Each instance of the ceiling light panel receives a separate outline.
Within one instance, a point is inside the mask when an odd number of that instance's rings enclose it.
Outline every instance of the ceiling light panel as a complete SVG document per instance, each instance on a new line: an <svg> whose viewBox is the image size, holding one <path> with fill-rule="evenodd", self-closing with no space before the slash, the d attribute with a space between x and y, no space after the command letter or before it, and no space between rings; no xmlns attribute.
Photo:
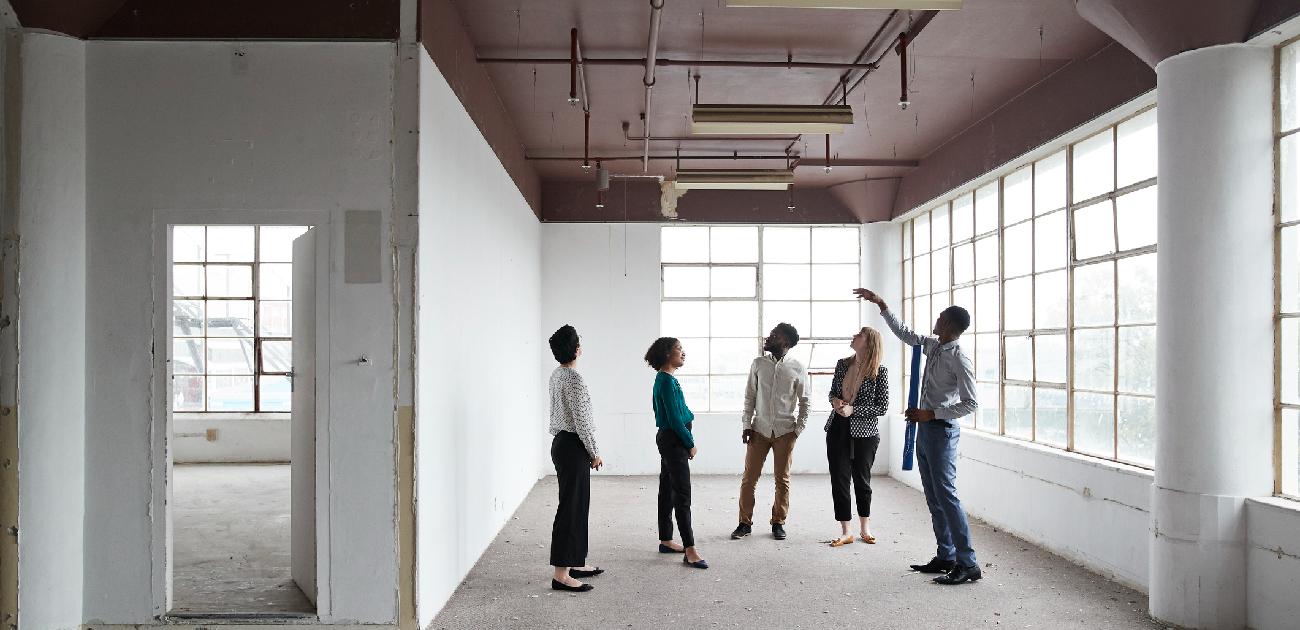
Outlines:
<svg viewBox="0 0 1300 630"><path fill-rule="evenodd" d="M850 105L717 105L695 105L692 110L692 133L706 135L776 135L809 134L833 134L842 133L845 125L853 124L853 113Z"/></svg>
<svg viewBox="0 0 1300 630"><path fill-rule="evenodd" d="M714 170L678 169L674 187L679 190L706 189L737 190L786 190L794 181L794 173L789 170L759 170L755 169L737 170Z"/></svg>
<svg viewBox="0 0 1300 630"><path fill-rule="evenodd" d="M823 9L891 9L914 10L957 10L962 8L963 0L726 0L725 6L731 8L754 8L761 7Z"/></svg>

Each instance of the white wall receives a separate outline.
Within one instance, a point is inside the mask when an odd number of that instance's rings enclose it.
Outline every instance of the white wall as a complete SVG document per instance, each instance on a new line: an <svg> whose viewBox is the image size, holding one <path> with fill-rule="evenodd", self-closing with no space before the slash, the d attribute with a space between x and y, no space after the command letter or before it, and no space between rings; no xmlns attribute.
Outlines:
<svg viewBox="0 0 1300 630"><path fill-rule="evenodd" d="M535 216L437 68L421 48L420 63L419 208L417 374L416 406L417 612L421 627L428 624L540 477L549 448L543 394L535 360L545 343L539 336L541 292L539 224Z"/></svg>
<svg viewBox="0 0 1300 630"><path fill-rule="evenodd" d="M1300 558L1300 542L1295 534L1300 530L1300 503L1290 499L1269 498L1246 501L1247 537L1247 626L1259 630L1294 628L1300 618Z"/></svg>
<svg viewBox="0 0 1300 630"><path fill-rule="evenodd" d="M21 146L19 192L20 283L19 340L19 556L19 620L21 627L51 629L78 628L81 622L84 483L82 454L85 448L86 313L86 62L84 41L52 34L30 33L22 36Z"/></svg>
<svg viewBox="0 0 1300 630"><path fill-rule="evenodd" d="M286 463L290 462L291 428L291 415L278 413L250 414L188 414L176 413L173 417L171 450L174 463L250 462L265 463Z"/></svg>
<svg viewBox="0 0 1300 630"><path fill-rule="evenodd" d="M162 554L165 454L161 448L159 406L164 393L163 371L148 350L154 343L155 217L174 211L217 219L230 213L304 211L324 213L332 223L330 378L320 383L331 420L328 440L329 509L320 541L330 570L321 582L323 621L392 622L396 617L396 563L394 509L393 288L389 251L372 252L383 259L380 283L345 284L342 218L344 210L389 211L393 203L392 108L394 46L387 43L262 43L97 41L87 44L88 178L88 394L85 616L91 622L142 623L163 612L164 576L157 563ZM381 243L389 242L388 220L383 221ZM362 353L370 357L369 368L355 364Z"/></svg>

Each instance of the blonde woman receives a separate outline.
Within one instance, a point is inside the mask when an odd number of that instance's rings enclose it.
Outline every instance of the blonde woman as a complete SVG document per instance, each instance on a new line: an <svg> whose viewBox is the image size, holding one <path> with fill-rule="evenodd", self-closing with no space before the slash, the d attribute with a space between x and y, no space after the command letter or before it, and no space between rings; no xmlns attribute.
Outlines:
<svg viewBox="0 0 1300 630"><path fill-rule="evenodd" d="M825 425L827 454L830 471L835 516L841 527L841 536L831 542L831 546L841 546L855 541L849 529L851 517L850 481L856 497L862 542L874 544L877 539L870 533L869 522L871 502L870 472L880 441L878 421L888 410L888 383L887 370L882 364L882 336L875 328L863 327L853 338L850 344L856 354L838 361L829 396L833 411Z"/></svg>

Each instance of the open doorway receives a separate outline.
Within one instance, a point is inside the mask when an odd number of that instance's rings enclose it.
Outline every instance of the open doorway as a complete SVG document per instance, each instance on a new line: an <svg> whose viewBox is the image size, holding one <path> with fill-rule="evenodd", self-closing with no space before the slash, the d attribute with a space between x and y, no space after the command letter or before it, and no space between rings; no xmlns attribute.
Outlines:
<svg viewBox="0 0 1300 630"><path fill-rule="evenodd" d="M315 363L316 263L315 230L303 225L175 225L170 227L169 421L167 434L168 614L175 617L315 617L317 609Z"/></svg>

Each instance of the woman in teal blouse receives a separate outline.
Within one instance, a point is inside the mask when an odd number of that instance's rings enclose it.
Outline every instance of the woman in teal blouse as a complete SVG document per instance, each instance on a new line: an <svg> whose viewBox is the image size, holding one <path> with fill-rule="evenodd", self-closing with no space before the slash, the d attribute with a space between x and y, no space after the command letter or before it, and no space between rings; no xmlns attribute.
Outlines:
<svg viewBox="0 0 1300 630"><path fill-rule="evenodd" d="M646 353L645 360L657 373L653 389L652 402L657 427L656 442L661 458L660 484L658 496L659 553L684 553L683 563L696 568L707 569L708 565L695 547L690 513L691 495L689 462L697 453L691 429L694 416L686 404L679 384L673 373L684 364L686 356L677 338L664 337L656 340ZM673 518L674 512L682 540L680 546L673 541Z"/></svg>

